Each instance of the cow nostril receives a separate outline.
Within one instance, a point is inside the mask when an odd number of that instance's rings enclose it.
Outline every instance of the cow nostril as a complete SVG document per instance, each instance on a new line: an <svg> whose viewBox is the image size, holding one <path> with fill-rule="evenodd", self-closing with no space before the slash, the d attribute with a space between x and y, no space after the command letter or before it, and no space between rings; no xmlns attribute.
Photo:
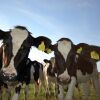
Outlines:
<svg viewBox="0 0 100 100"><path fill-rule="evenodd" d="M68 82L70 79L70 75L67 79Z"/></svg>

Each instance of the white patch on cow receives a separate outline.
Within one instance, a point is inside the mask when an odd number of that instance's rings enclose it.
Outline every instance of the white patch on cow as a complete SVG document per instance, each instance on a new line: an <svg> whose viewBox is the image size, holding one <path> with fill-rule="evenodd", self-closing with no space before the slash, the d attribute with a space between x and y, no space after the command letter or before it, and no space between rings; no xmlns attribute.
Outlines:
<svg viewBox="0 0 100 100"><path fill-rule="evenodd" d="M71 77L71 81L69 85L68 84L68 89L67 94L64 100L72 100L73 93L76 83L76 78L75 77Z"/></svg>
<svg viewBox="0 0 100 100"><path fill-rule="evenodd" d="M90 78L90 76L91 78L93 74L87 74L87 72L84 76L81 71L82 70L77 70L77 80L79 83L88 81Z"/></svg>
<svg viewBox="0 0 100 100"><path fill-rule="evenodd" d="M59 84L59 89L60 93L58 95L58 100L64 100L64 91L63 86Z"/></svg>
<svg viewBox="0 0 100 100"><path fill-rule="evenodd" d="M45 63L44 61L43 66L43 70L44 76L47 76L47 70L50 64L49 63Z"/></svg>
<svg viewBox="0 0 100 100"><path fill-rule="evenodd" d="M28 35L28 31L26 30L24 30L16 28L14 29L12 29L11 33L13 45L13 52L14 56L15 56L18 50L21 46L21 45L25 39L26 39Z"/></svg>
<svg viewBox="0 0 100 100"><path fill-rule="evenodd" d="M12 98L12 100L18 100L19 96L19 94L17 93L15 93Z"/></svg>
<svg viewBox="0 0 100 100"><path fill-rule="evenodd" d="M0 48L3 44L3 40L0 40Z"/></svg>
<svg viewBox="0 0 100 100"><path fill-rule="evenodd" d="M56 67L55 66L55 57L51 57L51 59L50 60L52 64L52 68Z"/></svg>
<svg viewBox="0 0 100 100"><path fill-rule="evenodd" d="M64 41L59 41L58 44L58 50L63 56L66 62L66 60L68 55L71 49L71 42L70 41L62 40Z"/></svg>
<svg viewBox="0 0 100 100"><path fill-rule="evenodd" d="M30 70L30 74L31 78L30 77L31 81L34 81L34 75L33 75L35 71L34 66L32 65Z"/></svg>

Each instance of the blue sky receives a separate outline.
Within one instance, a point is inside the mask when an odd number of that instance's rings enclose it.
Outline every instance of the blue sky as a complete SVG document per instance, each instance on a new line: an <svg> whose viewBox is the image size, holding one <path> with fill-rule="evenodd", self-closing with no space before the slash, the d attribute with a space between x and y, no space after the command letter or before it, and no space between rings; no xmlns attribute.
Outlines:
<svg viewBox="0 0 100 100"><path fill-rule="evenodd" d="M49 37L52 40L54 44L59 38L64 37L70 38L75 44L82 42L100 46L100 0L0 0L0 29L7 30L17 25L22 25L27 27L29 31L33 32L33 36L37 36L42 35Z"/></svg>

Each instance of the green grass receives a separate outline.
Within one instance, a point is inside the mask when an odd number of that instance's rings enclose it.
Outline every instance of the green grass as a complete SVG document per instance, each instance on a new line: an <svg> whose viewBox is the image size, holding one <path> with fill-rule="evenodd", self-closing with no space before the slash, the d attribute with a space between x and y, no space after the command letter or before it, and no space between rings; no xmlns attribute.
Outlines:
<svg viewBox="0 0 100 100"><path fill-rule="evenodd" d="M34 85L30 84L29 88L30 92L28 98L27 96L28 100L46 100L45 97L45 93L43 88L42 88L40 93L36 98L34 95ZM83 100L82 91L82 89L79 94L79 91L76 89L75 88L74 95L74 100ZM96 94L94 90L93 86L91 86L91 93L89 97L89 100L97 100ZM24 86L23 86L20 93L20 100L25 100L24 97L25 99L24 90ZM51 96L48 100L56 100L55 96ZM5 89L3 89L3 100L5 100ZM11 91L12 95L13 93L13 88Z"/></svg>

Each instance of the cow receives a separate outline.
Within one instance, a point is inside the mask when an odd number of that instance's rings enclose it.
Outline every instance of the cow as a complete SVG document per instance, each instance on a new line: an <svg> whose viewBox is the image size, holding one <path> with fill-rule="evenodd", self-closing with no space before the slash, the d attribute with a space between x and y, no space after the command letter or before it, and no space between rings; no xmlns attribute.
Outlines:
<svg viewBox="0 0 100 100"><path fill-rule="evenodd" d="M100 84L98 78L98 73L96 65L97 64L91 61L92 60L87 60L84 56L78 55L75 50L75 46L71 40L67 38L62 38L58 40L56 44L50 46L50 47L54 52L55 56L55 60L57 72L58 91L58 94L57 99L60 100L72 100L73 93L75 86L79 84L80 83L81 83L87 87L86 83L87 83L91 78L94 83L96 91L98 98L99 100L100 98L100 93L99 95L100 91L99 93L100 88ZM64 99L64 97L63 90L64 92L63 86L67 86L66 85L68 86L68 90L66 95ZM85 94L85 95L84 99L87 100L88 100L88 94ZM85 93L87 88L84 89Z"/></svg>
<svg viewBox="0 0 100 100"><path fill-rule="evenodd" d="M56 77L55 66L55 58L53 57L52 56L50 60L46 59L44 59L43 66L43 75L44 76L40 77L41 83L42 83L46 93L46 97L48 100L48 97L52 95L52 93L54 94L55 92L56 91L52 92L51 93L52 87L52 83L56 86L57 79ZM55 90L56 88L55 86Z"/></svg>
<svg viewBox="0 0 100 100"><path fill-rule="evenodd" d="M6 67L4 71L3 69L0 71L1 81L0 83L3 83L3 85L6 84L8 89L8 92L10 91L7 84L8 80L11 83L15 82L16 80L18 84L16 85L14 94L12 98L13 100L17 100L18 99L21 87L22 84L25 83L28 85L29 83L30 82L25 79L27 79L26 77L28 76L24 76L26 71L25 72L24 68L26 65L27 60L28 56L28 55L30 51L31 46L33 46L39 49L39 50L46 51L48 50L48 46L51 44L51 40L49 38L42 36L36 37L36 38L31 35L31 32L28 31L26 27L22 26L16 26L15 28L10 30L8 33L9 33L11 37L11 41L10 46L12 47L11 51L7 50L9 51L8 54L12 51L13 56L10 57L12 57L10 62L9 63L8 67L6 64L7 67L12 69L13 67L13 71L10 73L8 71L7 73ZM9 100L9 92L8 95L8 96L6 96ZM4 61L7 62L7 59ZM15 73L13 75L12 73L13 73L13 72ZM8 73L9 73L11 75L8 75ZM4 76L7 74L8 76Z"/></svg>

